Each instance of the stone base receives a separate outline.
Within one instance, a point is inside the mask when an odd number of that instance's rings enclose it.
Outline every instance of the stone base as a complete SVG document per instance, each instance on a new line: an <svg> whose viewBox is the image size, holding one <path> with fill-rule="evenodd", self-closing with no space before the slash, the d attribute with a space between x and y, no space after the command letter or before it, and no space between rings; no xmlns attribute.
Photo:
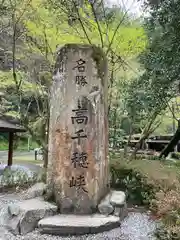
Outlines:
<svg viewBox="0 0 180 240"><path fill-rule="evenodd" d="M41 233L45 234L60 235L60 236L75 235L93 234L97 233L112 230L110 229L116 228L120 226L120 221L119 217L113 216L105 216L100 214L88 215L66 215L62 214L60 215L56 215L51 217L45 218L39 221L38 226L40 230Z"/></svg>
<svg viewBox="0 0 180 240"><path fill-rule="evenodd" d="M103 199L102 200L98 206L98 209L100 213L107 216L111 214L115 216L120 218L121 221L126 217L128 212L127 211L126 197L124 192L120 191L112 191Z"/></svg>
<svg viewBox="0 0 180 240"><path fill-rule="evenodd" d="M37 226L39 220L43 218L51 216L56 214L57 210L57 206L53 204L44 201L43 199L39 198L33 198L35 199L26 200L19 202L15 204L12 204L8 206L8 218L5 224L6 227L15 235L24 235L34 230Z"/></svg>

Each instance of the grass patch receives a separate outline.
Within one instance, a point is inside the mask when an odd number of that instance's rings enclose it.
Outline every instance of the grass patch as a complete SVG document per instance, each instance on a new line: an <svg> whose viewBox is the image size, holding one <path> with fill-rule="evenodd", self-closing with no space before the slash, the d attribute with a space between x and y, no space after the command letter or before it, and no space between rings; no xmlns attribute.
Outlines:
<svg viewBox="0 0 180 240"><path fill-rule="evenodd" d="M13 160L14 163L20 163L18 162L28 163L37 164L41 164L44 162L41 160L36 160L31 157L33 156L17 156L19 157L14 157Z"/></svg>
<svg viewBox="0 0 180 240"><path fill-rule="evenodd" d="M22 159L17 158L15 161L12 161L16 164L21 164L22 163L23 164L24 163L38 165L36 164L40 165L38 164L43 164L43 161L30 159L26 161Z"/></svg>
<svg viewBox="0 0 180 240"><path fill-rule="evenodd" d="M16 157L17 156L13 157L13 164L24 164L24 163L37 165L38 164L43 164L43 161L41 160L36 160L32 158L34 157L30 156L18 156ZM2 163L3 161L3 163L7 163L7 159L5 160L3 159Z"/></svg>

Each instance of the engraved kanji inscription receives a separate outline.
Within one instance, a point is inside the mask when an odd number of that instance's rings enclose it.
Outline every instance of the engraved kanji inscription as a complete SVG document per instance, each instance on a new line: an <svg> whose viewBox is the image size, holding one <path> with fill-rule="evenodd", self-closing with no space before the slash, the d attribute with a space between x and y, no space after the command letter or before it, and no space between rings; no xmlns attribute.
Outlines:
<svg viewBox="0 0 180 240"><path fill-rule="evenodd" d="M85 67L86 61L80 58L77 62L76 60L77 65L73 68L73 70L76 69L78 69L79 72L85 72Z"/></svg>
<svg viewBox="0 0 180 240"><path fill-rule="evenodd" d="M71 160L74 167L75 168L79 167L82 168L87 168L88 166L87 157L87 153L83 152L74 152L72 157Z"/></svg>
<svg viewBox="0 0 180 240"><path fill-rule="evenodd" d="M75 113L75 116L70 118L72 119L72 123L73 125L76 121L77 124L83 124L81 123L87 124L88 120L88 116L86 116L88 110L86 109L88 108L83 108L80 104L79 100L78 103L78 108L76 109L74 109L71 111Z"/></svg>
<svg viewBox="0 0 180 240"><path fill-rule="evenodd" d="M78 76L80 75L76 76L75 81L77 85L85 86L87 84L86 77L87 76Z"/></svg>
<svg viewBox="0 0 180 240"><path fill-rule="evenodd" d="M84 130L82 129L78 130L76 133L75 131L76 136L71 137L71 139L78 139L78 145L80 145L80 140L83 138L87 138L87 136L88 135L84 134Z"/></svg>
<svg viewBox="0 0 180 240"><path fill-rule="evenodd" d="M82 189L83 191L87 193L88 192L85 188L85 186L86 184L84 175L80 175L78 176L75 178L76 177L72 177L72 179L71 179L69 184L70 188L75 187L79 188L77 189Z"/></svg>

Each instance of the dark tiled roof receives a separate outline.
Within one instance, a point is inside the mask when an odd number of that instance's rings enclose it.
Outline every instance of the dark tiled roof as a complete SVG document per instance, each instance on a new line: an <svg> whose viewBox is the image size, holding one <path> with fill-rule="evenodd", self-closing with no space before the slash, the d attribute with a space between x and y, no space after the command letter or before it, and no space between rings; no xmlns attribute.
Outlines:
<svg viewBox="0 0 180 240"><path fill-rule="evenodd" d="M11 122L4 119L0 119L0 132L24 132L26 131L23 127Z"/></svg>

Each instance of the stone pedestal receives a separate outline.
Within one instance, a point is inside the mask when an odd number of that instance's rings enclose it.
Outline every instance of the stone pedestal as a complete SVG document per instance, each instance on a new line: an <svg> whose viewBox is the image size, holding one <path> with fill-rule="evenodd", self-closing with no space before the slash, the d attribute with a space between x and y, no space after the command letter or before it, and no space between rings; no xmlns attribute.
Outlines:
<svg viewBox="0 0 180 240"><path fill-rule="evenodd" d="M94 46L69 44L58 50L51 91L50 112L49 147L49 156L48 177L49 189L62 213L91 214L95 211L100 200L108 193L109 189L108 149L108 135L107 98L108 91L107 82L107 62L101 49Z"/></svg>
<svg viewBox="0 0 180 240"><path fill-rule="evenodd" d="M60 214L55 216L46 218L39 221L38 225L39 229L42 234L49 234L62 236L79 235L92 234L96 234L101 232L108 231L114 228L118 228L120 225L119 217L113 216L105 216L98 214L93 214L84 216L72 215L69 214L67 215Z"/></svg>

